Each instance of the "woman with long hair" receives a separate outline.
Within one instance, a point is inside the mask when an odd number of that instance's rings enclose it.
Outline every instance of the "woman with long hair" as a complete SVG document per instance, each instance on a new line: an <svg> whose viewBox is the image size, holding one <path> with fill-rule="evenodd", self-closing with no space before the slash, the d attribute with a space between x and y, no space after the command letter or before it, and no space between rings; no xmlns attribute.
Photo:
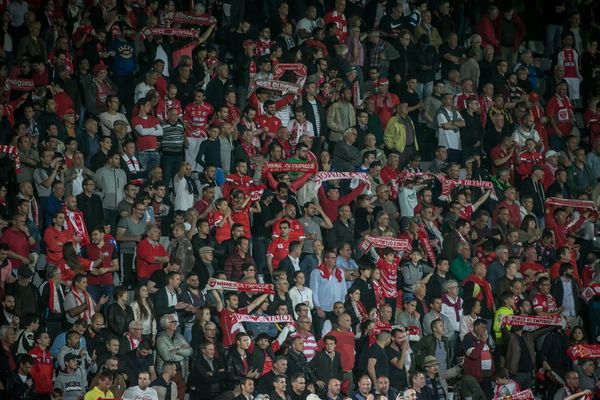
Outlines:
<svg viewBox="0 0 600 400"><path fill-rule="evenodd" d="M107 326L112 333L119 337L123 336L129 330L129 325L135 318L131 307L129 304L129 300L127 288L124 286L118 286L114 292L114 302L107 307L106 312L106 318Z"/></svg>
<svg viewBox="0 0 600 400"><path fill-rule="evenodd" d="M62 281L66 286L70 286L73 278L77 274L84 274L89 271L102 264L102 258L92 261L78 255L72 242L66 242L63 246L63 259L58 266L62 273Z"/></svg>
<svg viewBox="0 0 600 400"><path fill-rule="evenodd" d="M198 308L196 312L196 320L192 328L192 339L191 343L196 352L198 351L200 344L206 340L205 335L205 327L207 323L211 321L211 315L209 306L204 306Z"/></svg>
<svg viewBox="0 0 600 400"><path fill-rule="evenodd" d="M360 323L361 324L366 321L368 317L368 313L366 308L360 300L361 294L360 288L356 286L351 286L347 293L346 297L345 308L346 312L350 315L352 324L352 330L356 333L360 327Z"/></svg>
<svg viewBox="0 0 600 400"><path fill-rule="evenodd" d="M519 235L519 239L522 243L533 244L541 239L541 230L539 229L537 220L535 216L531 215L526 215L523 219L520 228Z"/></svg>
<svg viewBox="0 0 600 400"><path fill-rule="evenodd" d="M157 328L153 303L149 297L149 293L146 285L140 285L135 289L134 296L134 300L131 304L131 309L133 310L134 320L142 322L142 336L143 340L153 344L155 343Z"/></svg>

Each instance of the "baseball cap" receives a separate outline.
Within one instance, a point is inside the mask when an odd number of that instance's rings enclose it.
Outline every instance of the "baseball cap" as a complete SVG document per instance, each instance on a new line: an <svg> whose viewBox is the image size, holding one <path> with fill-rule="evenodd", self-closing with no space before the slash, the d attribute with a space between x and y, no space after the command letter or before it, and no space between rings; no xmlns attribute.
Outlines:
<svg viewBox="0 0 600 400"><path fill-rule="evenodd" d="M559 153L553 150L550 150L545 153L545 159L547 159L551 157L558 156L559 154Z"/></svg>

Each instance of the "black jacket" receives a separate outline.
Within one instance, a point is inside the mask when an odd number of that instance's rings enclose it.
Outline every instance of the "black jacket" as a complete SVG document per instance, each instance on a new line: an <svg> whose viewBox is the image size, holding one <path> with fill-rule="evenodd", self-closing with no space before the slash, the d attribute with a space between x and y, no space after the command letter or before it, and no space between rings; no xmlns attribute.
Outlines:
<svg viewBox="0 0 600 400"><path fill-rule="evenodd" d="M7 399L31 400L35 399L34 387L33 380L32 376L28 374L26 379L31 380L32 384L31 387L22 381L18 373L13 373L7 380L6 391L7 395Z"/></svg>
<svg viewBox="0 0 600 400"><path fill-rule="evenodd" d="M221 392L224 383L226 379L226 375L224 367L219 359L213 358L212 362L213 366L212 369L202 354L191 359L191 371L188 377L187 386L190 391L192 400L205 400L214 398L217 394Z"/></svg>
<svg viewBox="0 0 600 400"><path fill-rule="evenodd" d="M105 314L106 318L107 326L113 334L119 337L123 335L128 331L129 327L129 323L135 319L131 308L128 304L124 310L116 303L112 303L106 310Z"/></svg>
<svg viewBox="0 0 600 400"><path fill-rule="evenodd" d="M102 201L100 197L96 194L92 194L89 198L85 193L81 193L76 197L77 201L77 208L81 211L83 215L86 228L89 232L93 229L99 226L103 222L104 218L103 214ZM112 224L114 221L107 221Z"/></svg>
<svg viewBox="0 0 600 400"><path fill-rule="evenodd" d="M241 380L249 371L249 368L247 372L240 354L237 350L236 346L232 346L229 351L225 358L226 381L225 382L226 389L233 390L236 385L238 385Z"/></svg>
<svg viewBox="0 0 600 400"><path fill-rule="evenodd" d="M553 281L551 288L551 294L555 299L558 307L561 307L563 304L564 290L560 276L559 278ZM581 311L581 303L579 295L578 297L579 290L578 286L574 279L571 279L572 293L573 293L576 315L579 315Z"/></svg>
<svg viewBox="0 0 600 400"><path fill-rule="evenodd" d="M288 362L288 367L286 373L289 380L296 373L303 373L307 381L312 382L315 380L313 371L310 367L307 359L304 353L300 352L299 354L292 349L290 349L287 354Z"/></svg>
<svg viewBox="0 0 600 400"><path fill-rule="evenodd" d="M327 233L326 240L328 248L338 248L341 244L345 242L349 243L355 248L355 232L354 225L351 221L347 221L347 226L338 219L333 223L332 229Z"/></svg>
<svg viewBox="0 0 600 400"><path fill-rule="evenodd" d="M169 306L169 302L166 288L162 288L157 292L155 294L154 303L156 318L158 321L164 314L173 314L177 312L174 306ZM177 296L177 297L179 301L179 296Z"/></svg>
<svg viewBox="0 0 600 400"><path fill-rule="evenodd" d="M319 101L315 99L317 107L317 112L319 116L320 124L320 132L317 132L316 118L315 115L314 108L306 97L303 96L302 107L305 112L307 120L311 122L315 131L315 136L319 137L327 135L327 117L323 105ZM314 141L317 142L317 140Z"/></svg>
<svg viewBox="0 0 600 400"><path fill-rule="evenodd" d="M316 376L316 379L324 382L328 382L330 378L336 378L342 381L343 372L341 364L341 358L339 352L336 351L333 359L326 354L326 349L318 352L309 364Z"/></svg>

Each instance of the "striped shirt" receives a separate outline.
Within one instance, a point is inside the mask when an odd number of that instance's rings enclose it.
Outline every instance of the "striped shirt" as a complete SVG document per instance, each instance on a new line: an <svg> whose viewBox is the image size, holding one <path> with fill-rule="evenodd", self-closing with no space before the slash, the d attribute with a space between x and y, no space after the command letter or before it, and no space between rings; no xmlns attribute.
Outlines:
<svg viewBox="0 0 600 400"><path fill-rule="evenodd" d="M183 124L178 120L177 123L173 124L166 122L162 124L163 130L162 145L161 149L163 154L166 153L173 153L180 154L183 152L184 132L184 128Z"/></svg>

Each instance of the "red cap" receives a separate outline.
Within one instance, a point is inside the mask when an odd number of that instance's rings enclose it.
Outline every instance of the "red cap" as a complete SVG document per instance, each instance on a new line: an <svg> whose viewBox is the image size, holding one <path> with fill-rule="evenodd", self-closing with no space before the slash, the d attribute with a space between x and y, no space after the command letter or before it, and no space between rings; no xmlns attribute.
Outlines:
<svg viewBox="0 0 600 400"><path fill-rule="evenodd" d="M70 108L66 109L63 115L64 118L64 115L71 114L76 114L75 110L73 108Z"/></svg>
<svg viewBox="0 0 600 400"><path fill-rule="evenodd" d="M530 102L535 103L539 101L539 95L534 91L532 91L529 95L529 101L532 101Z"/></svg>
<svg viewBox="0 0 600 400"><path fill-rule="evenodd" d="M378 84L379 85L385 85L389 84L389 82L388 78L384 77L383 77L379 79Z"/></svg>

